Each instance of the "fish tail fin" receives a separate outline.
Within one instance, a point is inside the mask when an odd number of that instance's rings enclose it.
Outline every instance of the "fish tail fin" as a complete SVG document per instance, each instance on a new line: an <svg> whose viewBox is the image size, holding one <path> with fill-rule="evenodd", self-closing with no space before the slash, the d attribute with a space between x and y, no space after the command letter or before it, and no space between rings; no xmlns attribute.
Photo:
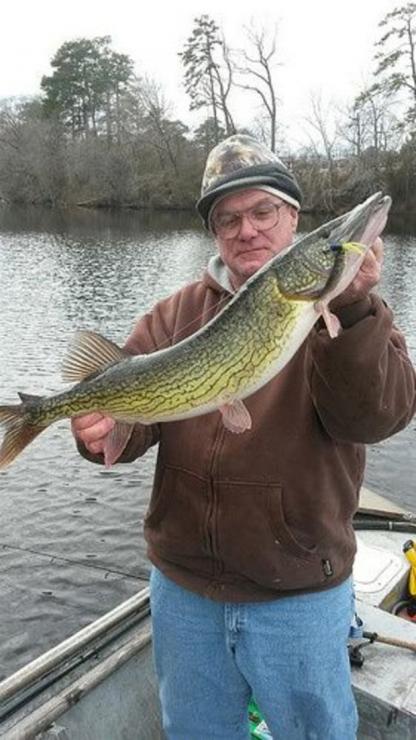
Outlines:
<svg viewBox="0 0 416 740"><path fill-rule="evenodd" d="M34 438L44 430L45 426L36 426L29 423L27 414L25 408L25 402L20 404L0 406L0 426L5 427L5 432L2 444L0 448L0 470L6 468Z"/></svg>

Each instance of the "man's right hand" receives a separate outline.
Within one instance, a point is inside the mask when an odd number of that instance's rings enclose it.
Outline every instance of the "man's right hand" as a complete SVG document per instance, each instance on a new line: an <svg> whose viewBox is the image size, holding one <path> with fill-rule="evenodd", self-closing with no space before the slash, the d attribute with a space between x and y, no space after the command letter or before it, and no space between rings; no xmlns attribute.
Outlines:
<svg viewBox="0 0 416 740"><path fill-rule="evenodd" d="M71 419L71 426L74 437L85 445L86 449L92 454L102 454L104 451L105 440L115 425L115 420L110 417L97 413L91 413Z"/></svg>

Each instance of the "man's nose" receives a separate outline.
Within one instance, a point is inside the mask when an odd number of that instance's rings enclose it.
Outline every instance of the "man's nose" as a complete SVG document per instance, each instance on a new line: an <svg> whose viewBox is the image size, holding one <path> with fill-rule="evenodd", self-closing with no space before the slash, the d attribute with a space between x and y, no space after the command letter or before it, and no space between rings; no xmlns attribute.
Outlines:
<svg viewBox="0 0 416 740"><path fill-rule="evenodd" d="M240 230L239 228L238 238L245 240L252 238L257 235L258 231L253 225L248 215L246 214L241 214L240 219L241 217Z"/></svg>

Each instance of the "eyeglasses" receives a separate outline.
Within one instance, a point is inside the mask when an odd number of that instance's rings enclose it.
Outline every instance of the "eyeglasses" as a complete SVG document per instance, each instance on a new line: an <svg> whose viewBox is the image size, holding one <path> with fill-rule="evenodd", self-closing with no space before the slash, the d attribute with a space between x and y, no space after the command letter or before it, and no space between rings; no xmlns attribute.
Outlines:
<svg viewBox="0 0 416 740"><path fill-rule="evenodd" d="M242 224L243 216L246 216L253 228L262 232L270 230L278 224L280 217L280 209L287 204L283 203L276 204L269 202L264 202L253 207L239 212L232 212L214 213L212 217L212 225L216 234L221 237L227 239L234 238L239 233Z"/></svg>

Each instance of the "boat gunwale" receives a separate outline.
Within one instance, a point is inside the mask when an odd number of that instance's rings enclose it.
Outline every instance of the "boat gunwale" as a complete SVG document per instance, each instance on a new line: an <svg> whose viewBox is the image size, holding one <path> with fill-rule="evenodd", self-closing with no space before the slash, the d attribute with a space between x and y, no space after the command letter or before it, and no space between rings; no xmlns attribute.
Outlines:
<svg viewBox="0 0 416 740"><path fill-rule="evenodd" d="M139 613L144 609L149 607L150 590L147 585L136 594L120 604L112 610L75 633L68 638L44 653L5 679L0 684L0 703L4 702L18 692L29 687L38 679L43 676L65 660L71 658L94 639L101 637L111 629L123 623L126 619Z"/></svg>

